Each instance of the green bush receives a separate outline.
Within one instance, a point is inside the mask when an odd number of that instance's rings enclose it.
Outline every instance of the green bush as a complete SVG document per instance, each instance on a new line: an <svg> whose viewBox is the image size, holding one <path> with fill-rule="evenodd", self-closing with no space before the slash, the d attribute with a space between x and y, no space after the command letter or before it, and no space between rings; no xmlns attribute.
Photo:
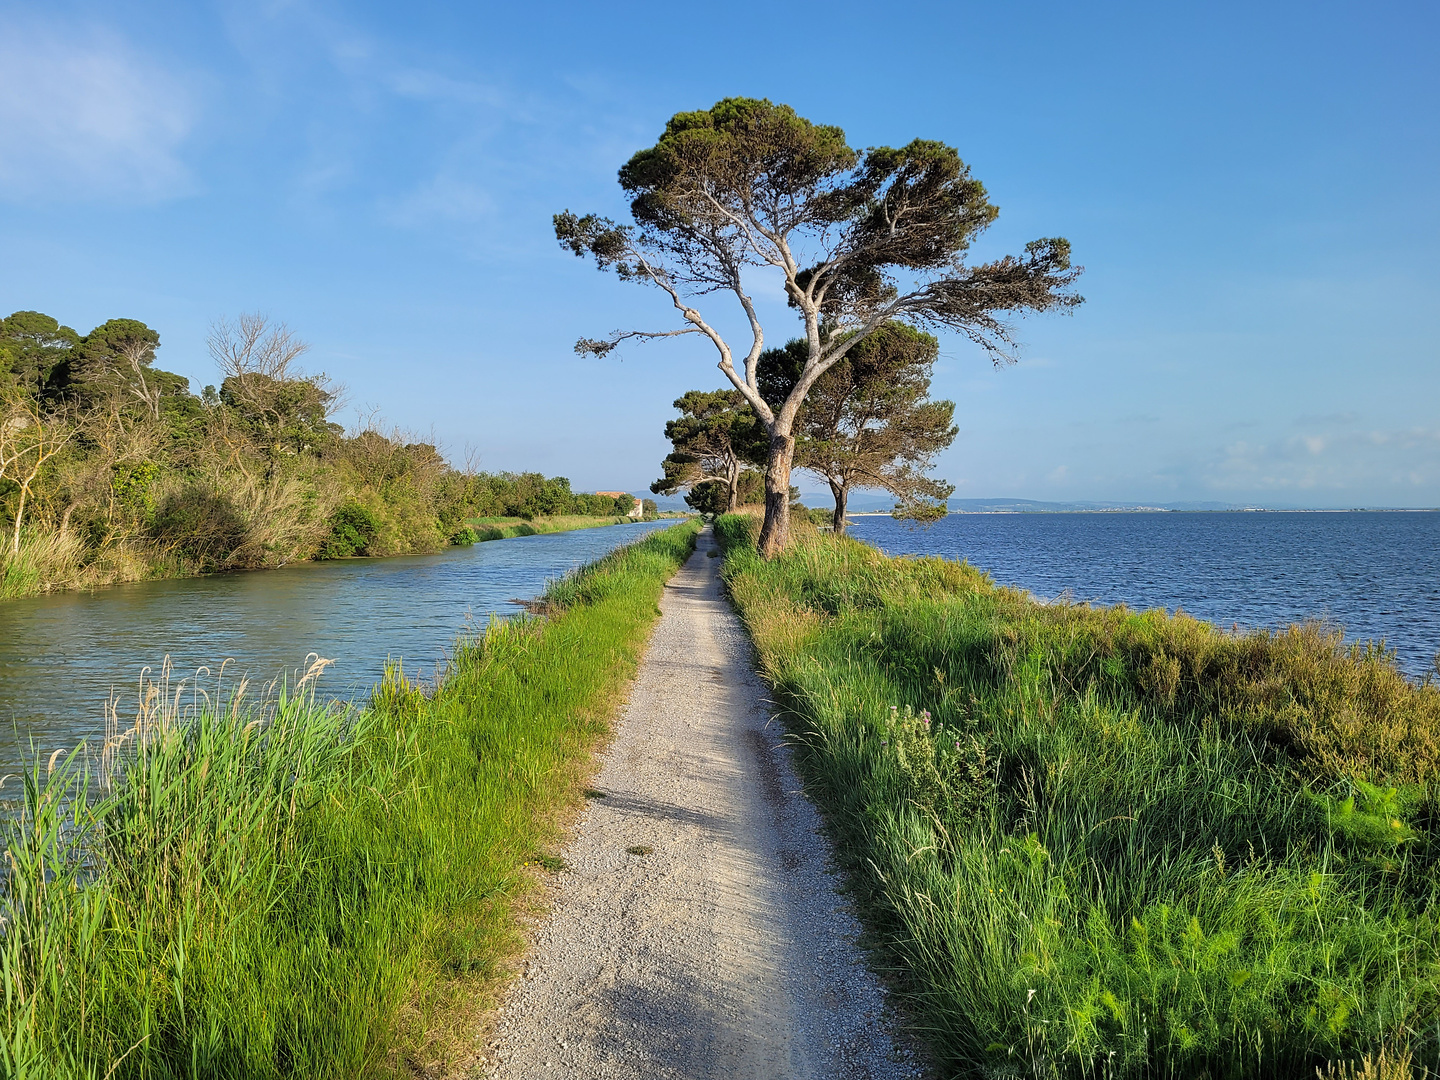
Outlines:
<svg viewBox="0 0 1440 1080"><path fill-rule="evenodd" d="M370 510L356 502L349 502L338 508L330 517L330 531L318 550L316 558L323 560L347 558L370 553L368 549L376 537L381 525L380 519Z"/></svg>
<svg viewBox="0 0 1440 1080"><path fill-rule="evenodd" d="M191 485L164 498L156 509L151 527L151 534L163 550L193 562L202 572L222 569L229 565L232 557L246 542L249 531L246 521L227 497L204 485Z"/></svg>

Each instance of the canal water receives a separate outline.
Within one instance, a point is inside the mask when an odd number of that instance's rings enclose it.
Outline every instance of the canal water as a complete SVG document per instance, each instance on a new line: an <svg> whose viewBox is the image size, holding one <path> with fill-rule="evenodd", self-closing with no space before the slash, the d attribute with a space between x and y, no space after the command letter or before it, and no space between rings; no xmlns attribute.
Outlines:
<svg viewBox="0 0 1440 1080"><path fill-rule="evenodd" d="M672 521L616 525L482 543L433 555L300 564L275 570L116 586L91 593L65 593L0 602L0 771L12 771L20 760L101 735L111 691L121 694L120 716L133 715L141 669L158 670L168 654L176 679L191 677L203 666L215 672L226 659L225 684L247 676L255 686L302 669L309 652L334 661L320 682L322 692L338 698L362 698L393 658L412 676L432 678L458 633L522 610L508 601L537 597L550 581ZM13 794L9 783L0 789L0 798Z"/></svg>

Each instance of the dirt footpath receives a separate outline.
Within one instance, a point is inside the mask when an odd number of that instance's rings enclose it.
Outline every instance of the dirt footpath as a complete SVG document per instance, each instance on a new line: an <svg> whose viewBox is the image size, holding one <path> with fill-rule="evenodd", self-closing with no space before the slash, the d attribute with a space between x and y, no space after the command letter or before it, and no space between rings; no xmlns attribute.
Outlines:
<svg viewBox="0 0 1440 1080"><path fill-rule="evenodd" d="M707 530L696 553L666 588L657 626L611 748L574 839L562 853L570 869L558 875L553 909L538 932L534 953L503 1007L481 1074L513 1078L715 1078L903 1078L921 1073L893 1038L883 992L854 944L859 928L835 890L816 811L801 795L776 723L771 721L743 629L719 590L712 538Z"/></svg>

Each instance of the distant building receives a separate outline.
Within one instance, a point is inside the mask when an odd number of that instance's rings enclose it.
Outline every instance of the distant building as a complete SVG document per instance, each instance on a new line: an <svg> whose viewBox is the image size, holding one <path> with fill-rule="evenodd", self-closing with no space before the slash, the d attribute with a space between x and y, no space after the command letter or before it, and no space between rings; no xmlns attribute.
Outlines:
<svg viewBox="0 0 1440 1080"><path fill-rule="evenodd" d="M638 519L643 516L643 507L642 500L633 496L635 500L628 516ZM614 498L624 495L629 495L631 493L620 491L598 491L593 494L602 496L606 496Z"/></svg>

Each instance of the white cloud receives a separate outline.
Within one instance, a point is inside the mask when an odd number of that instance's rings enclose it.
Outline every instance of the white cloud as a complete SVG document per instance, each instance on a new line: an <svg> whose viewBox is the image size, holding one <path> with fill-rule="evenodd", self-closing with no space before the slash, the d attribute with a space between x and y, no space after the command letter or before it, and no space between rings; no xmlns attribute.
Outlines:
<svg viewBox="0 0 1440 1080"><path fill-rule="evenodd" d="M1400 430L1345 430L1339 423L1327 433L1295 436L1268 442L1238 441L1228 444L1207 471L1206 484L1214 491L1280 492L1284 491L1353 493L1362 500L1387 493L1393 497L1418 488L1422 501L1440 487L1440 429L1419 427Z"/></svg>
<svg viewBox="0 0 1440 1080"><path fill-rule="evenodd" d="M0 199L29 200L153 201L189 192L193 180L177 152L194 124L196 110L187 86L115 33L101 29L59 28L9 17L0 27Z"/></svg>

